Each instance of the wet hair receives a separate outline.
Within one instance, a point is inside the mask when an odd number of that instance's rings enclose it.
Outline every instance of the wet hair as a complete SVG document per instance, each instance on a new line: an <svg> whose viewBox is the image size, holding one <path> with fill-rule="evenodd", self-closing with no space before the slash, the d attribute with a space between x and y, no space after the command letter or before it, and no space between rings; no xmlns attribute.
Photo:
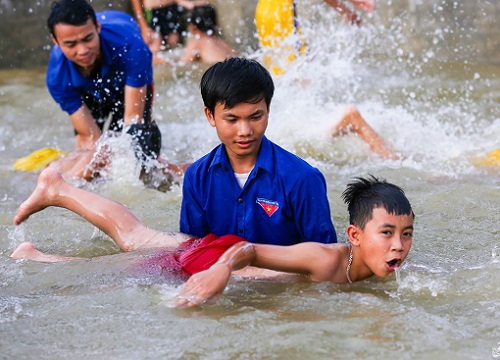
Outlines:
<svg viewBox="0 0 500 360"><path fill-rule="evenodd" d="M201 6L197 6L192 9L188 18L188 23L192 24L199 30L210 35L214 35L218 32L218 28L217 15L215 8L211 5L205 5Z"/></svg>
<svg viewBox="0 0 500 360"><path fill-rule="evenodd" d="M274 92L274 84L270 73L260 64L256 61L248 59L233 57L212 65L203 75L200 84L201 93L205 107L213 114L216 105L221 104L230 109L241 103L248 103L255 104L264 99L268 109Z"/></svg>
<svg viewBox="0 0 500 360"><path fill-rule="evenodd" d="M411 215L415 218L411 205L402 188L396 185L386 182L388 181L378 179L372 175L367 178L358 177L348 184L341 196L348 207L350 225L351 224L363 229L372 218L374 209L379 208L384 208L389 214L400 215Z"/></svg>
<svg viewBox="0 0 500 360"><path fill-rule="evenodd" d="M51 11L47 21L47 26L51 34L56 38L54 30L55 25L62 23L77 26L85 25L90 18L97 28L97 21L95 12L91 5L85 0L60 0L58 1L54 1L51 6Z"/></svg>

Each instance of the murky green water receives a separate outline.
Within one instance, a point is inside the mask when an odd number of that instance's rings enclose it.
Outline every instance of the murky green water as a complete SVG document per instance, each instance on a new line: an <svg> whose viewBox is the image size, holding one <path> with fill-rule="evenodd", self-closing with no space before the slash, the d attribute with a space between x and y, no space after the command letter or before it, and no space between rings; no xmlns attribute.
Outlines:
<svg viewBox="0 0 500 360"><path fill-rule="evenodd" d="M389 28L375 16L361 29L342 27L329 13L311 10L316 26L306 31L315 57L276 80L277 92L273 101L268 137L322 169L327 179L333 220L342 241L348 220L340 195L350 177L373 174L403 186L417 215L414 245L398 279L370 280L350 286L264 281L233 281L218 304L195 310L175 310L168 306L179 282L131 274L128 255L118 255L90 262L50 264L11 260L8 256L22 241L32 241L45 251L82 256L113 254L118 250L110 240L75 215L56 208L34 215L25 225L15 228L11 223L18 205L32 192L38 174L12 171L12 161L44 146L72 149L72 130L68 119L51 99L45 87L43 69L0 72L0 341L1 358L36 359L331 359L396 357L406 359L489 359L500 338L499 218L500 188L499 169L476 168L470 160L499 147L500 66L473 63L469 60L449 62L432 54L432 49L412 53L406 50L412 39L402 33L395 20ZM182 69L156 68L156 115L163 133L163 154L175 161L191 161L208 152L218 142L214 131L204 118L197 84L204 68L188 67ZM136 169L118 157L107 181L79 185L126 204L148 224L159 229L177 230L181 197L179 185L166 193L147 188L137 179ZM370 153L366 145L353 136L331 140L325 132L347 103L355 103L371 125L407 157L401 161L382 160Z"/></svg>

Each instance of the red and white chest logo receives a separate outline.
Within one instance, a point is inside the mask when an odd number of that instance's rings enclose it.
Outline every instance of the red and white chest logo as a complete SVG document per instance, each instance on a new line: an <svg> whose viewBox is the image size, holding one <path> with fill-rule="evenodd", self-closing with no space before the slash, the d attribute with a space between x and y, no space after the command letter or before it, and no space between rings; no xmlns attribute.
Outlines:
<svg viewBox="0 0 500 360"><path fill-rule="evenodd" d="M257 198L256 203L258 203L266 213L270 218L279 208L279 203L275 201L271 201L263 198Z"/></svg>

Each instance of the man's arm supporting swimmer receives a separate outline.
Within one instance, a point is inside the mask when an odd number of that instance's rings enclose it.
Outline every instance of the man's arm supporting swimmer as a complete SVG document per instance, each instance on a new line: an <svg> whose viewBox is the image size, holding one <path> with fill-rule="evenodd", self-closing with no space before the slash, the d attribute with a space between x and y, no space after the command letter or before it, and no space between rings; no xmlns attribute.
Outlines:
<svg viewBox="0 0 500 360"><path fill-rule="evenodd" d="M174 302L174 307L190 307L207 303L214 303L219 299L228 283L232 272L248 266L252 266L282 272L300 274L308 276L314 281L327 281L332 279L336 272L338 267L331 264L339 264L337 252L327 245L323 244L308 242L290 246L285 246L254 244L246 242L240 242L231 247L221 256L217 262L208 269L192 276L185 284Z"/></svg>

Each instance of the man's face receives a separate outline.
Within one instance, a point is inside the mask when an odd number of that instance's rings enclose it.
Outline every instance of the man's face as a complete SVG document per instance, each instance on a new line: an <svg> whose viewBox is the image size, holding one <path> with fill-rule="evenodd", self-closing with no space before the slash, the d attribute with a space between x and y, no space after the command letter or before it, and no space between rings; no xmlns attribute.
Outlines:
<svg viewBox="0 0 500 360"><path fill-rule="evenodd" d="M59 46L66 57L80 67L84 69L92 67L100 55L100 40L99 36L100 28L100 24L96 27L90 18L83 26L77 26L61 23L55 25L54 30L55 38L53 35L52 38L53 42Z"/></svg>
<svg viewBox="0 0 500 360"><path fill-rule="evenodd" d="M267 128L269 111L264 98L259 102L254 104L250 103L242 103L238 104L232 108L226 108L224 104L218 103L215 107L213 115L208 109L205 109L205 113L211 125L216 128L217 133L220 140L225 146L229 158L234 171L240 173L249 172L255 163L260 149L261 142Z"/></svg>
<svg viewBox="0 0 500 360"><path fill-rule="evenodd" d="M372 215L372 219L368 222L363 230L359 230L359 245L365 265L376 275L382 278L386 277L398 267L404 261L408 254L412 243L413 231L413 215L396 215L388 213L384 208L374 208Z"/></svg>

